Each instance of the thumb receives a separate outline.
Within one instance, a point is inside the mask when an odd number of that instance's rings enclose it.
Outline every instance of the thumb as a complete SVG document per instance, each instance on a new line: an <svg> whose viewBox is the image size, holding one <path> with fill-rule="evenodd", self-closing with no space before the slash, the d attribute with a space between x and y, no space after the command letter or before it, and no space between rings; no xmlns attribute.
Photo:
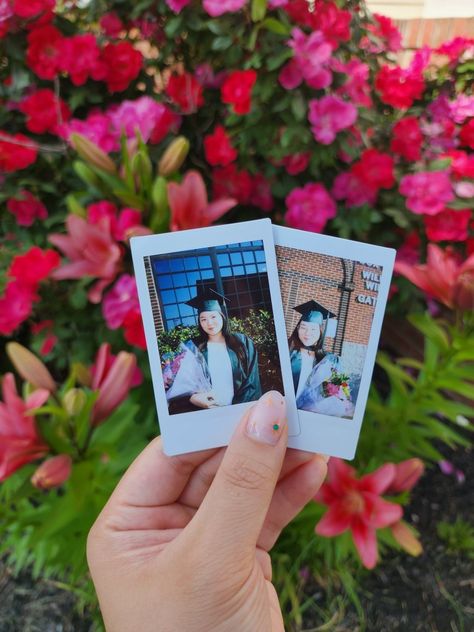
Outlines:
<svg viewBox="0 0 474 632"><path fill-rule="evenodd" d="M201 536L209 540L212 550L221 552L223 555L234 554L242 555L244 549L254 550L270 504L283 462L287 443L286 405L283 396L275 390L264 394L253 407L247 410L238 426L226 451L221 465L205 498L193 520Z"/></svg>

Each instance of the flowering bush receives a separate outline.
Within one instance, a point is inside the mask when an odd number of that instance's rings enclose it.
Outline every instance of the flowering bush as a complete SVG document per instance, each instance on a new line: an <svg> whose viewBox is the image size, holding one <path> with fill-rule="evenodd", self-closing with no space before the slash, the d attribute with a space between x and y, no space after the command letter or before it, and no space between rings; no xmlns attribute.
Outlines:
<svg viewBox="0 0 474 632"><path fill-rule="evenodd" d="M445 393L471 397L474 290L474 155L473 39L457 38L436 49L422 48L402 67L394 56L401 48L401 36L388 17L369 14L362 3L327 0L227 0L110 1L81 4L51 0L0 0L0 181L1 224L0 333L5 344L17 339L45 358L52 372L17 347L9 347L12 360L24 382L20 397L8 360L2 360L4 401L0 405L0 512L5 526L2 545L18 568L34 561L35 571L65 575L81 587L86 574L82 548L87 530L126 464L156 429L144 354L145 343L128 245L130 236L266 216L294 227L396 247L399 251L390 309L401 317L424 308L414 284L425 293L432 310L456 310L456 324L416 314L410 318L425 337L425 361L378 359L390 382L388 394L372 389L357 458L356 471L334 459L327 484L286 535L274 559L287 550L299 555L302 537L312 542L315 557L348 581L357 559L372 568L377 558L377 546L401 546L415 555L421 546L400 517L409 492L423 467L415 459L440 460L434 439L452 446L468 442L452 424L473 414L471 405L450 400ZM404 486L395 482L408 463L416 463L416 475ZM145 373L143 386L128 393L136 382L134 352ZM261 318L249 324L267 344ZM77 541L68 537L74 519ZM180 342L169 338L170 352Z"/></svg>

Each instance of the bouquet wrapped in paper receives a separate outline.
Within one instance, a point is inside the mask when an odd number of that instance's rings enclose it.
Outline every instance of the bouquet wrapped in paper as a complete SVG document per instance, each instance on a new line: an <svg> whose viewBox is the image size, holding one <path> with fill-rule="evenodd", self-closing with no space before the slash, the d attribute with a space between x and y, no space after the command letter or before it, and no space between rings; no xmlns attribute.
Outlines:
<svg viewBox="0 0 474 632"><path fill-rule="evenodd" d="M334 416L343 417L352 417L354 412L354 406L350 399L349 376L339 372L337 368L339 361L336 355L328 354L319 364L315 366L307 381L304 389L297 400L297 407L301 410Z"/></svg>
<svg viewBox="0 0 474 632"><path fill-rule="evenodd" d="M330 378L324 381L322 384L323 393L325 397L335 396L341 399L350 399L349 375L338 372L336 368L332 368Z"/></svg>
<svg viewBox="0 0 474 632"><path fill-rule="evenodd" d="M210 391L212 388L209 370L205 359L203 355L192 341L181 343L174 355L166 358L162 368L167 400L169 401L174 398L184 396L190 396L195 393L206 392Z"/></svg>

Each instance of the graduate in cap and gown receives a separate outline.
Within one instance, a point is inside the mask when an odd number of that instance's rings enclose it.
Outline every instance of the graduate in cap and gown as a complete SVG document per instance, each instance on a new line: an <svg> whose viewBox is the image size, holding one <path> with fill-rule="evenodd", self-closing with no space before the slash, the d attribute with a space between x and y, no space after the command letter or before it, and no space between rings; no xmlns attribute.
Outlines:
<svg viewBox="0 0 474 632"><path fill-rule="evenodd" d="M193 341L206 360L212 386L211 391L193 393L189 398L189 402L193 407L202 408L209 408L217 406L222 406L258 400L262 394L260 380L257 351L252 340L244 334L231 332L225 306L228 299L211 289L207 289L186 303L197 310L198 316L199 339Z"/></svg>
<svg viewBox="0 0 474 632"><path fill-rule="evenodd" d="M349 399L335 396L327 396L323 388L323 383L331 379L333 371L337 371L340 363L339 356L324 351L324 343L329 319L336 315L315 301L312 300L293 308L301 314L301 318L289 339L291 365L298 409L306 410L336 416L353 416L353 406Z"/></svg>

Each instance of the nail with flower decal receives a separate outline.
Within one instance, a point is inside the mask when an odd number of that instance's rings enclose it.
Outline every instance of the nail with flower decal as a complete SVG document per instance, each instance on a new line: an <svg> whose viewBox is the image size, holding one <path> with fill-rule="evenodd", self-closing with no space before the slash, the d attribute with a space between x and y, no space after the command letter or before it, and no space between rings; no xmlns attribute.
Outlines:
<svg viewBox="0 0 474 632"><path fill-rule="evenodd" d="M271 391L266 393L260 398L255 406L251 410L247 421L246 430L246 434L251 438L259 442L271 445L276 445L287 422L285 401L282 395L276 391Z"/></svg>

